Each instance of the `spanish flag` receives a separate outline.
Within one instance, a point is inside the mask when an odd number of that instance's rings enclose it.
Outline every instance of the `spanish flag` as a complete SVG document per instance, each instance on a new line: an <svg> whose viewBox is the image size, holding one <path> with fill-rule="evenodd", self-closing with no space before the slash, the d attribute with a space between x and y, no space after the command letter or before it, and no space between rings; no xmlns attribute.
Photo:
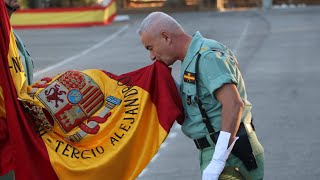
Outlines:
<svg viewBox="0 0 320 180"><path fill-rule="evenodd" d="M158 62L138 70L120 75L116 75L106 71L94 69L82 71L68 71L54 77L47 77L29 86L26 85L26 79L15 41L3 1L0 1L1 13L0 17L1 22L0 97L0 176L14 169L16 179L65 179L69 180L76 179L93 179L128 180L135 179L150 161L157 152L161 144L167 136L171 127L176 119L181 124L184 117L182 103L169 68Z"/></svg>

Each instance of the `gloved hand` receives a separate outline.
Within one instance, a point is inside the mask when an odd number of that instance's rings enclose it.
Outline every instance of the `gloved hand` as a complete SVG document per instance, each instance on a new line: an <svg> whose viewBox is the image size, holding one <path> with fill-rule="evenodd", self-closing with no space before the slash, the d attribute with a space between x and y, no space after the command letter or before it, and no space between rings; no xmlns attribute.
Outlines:
<svg viewBox="0 0 320 180"><path fill-rule="evenodd" d="M231 134L231 133L223 131L220 131L220 132L215 148L211 162L208 165L203 172L202 179L203 180L218 180L219 177L225 166L226 161L238 137L236 137L236 138L230 146L228 149L228 145L229 141Z"/></svg>

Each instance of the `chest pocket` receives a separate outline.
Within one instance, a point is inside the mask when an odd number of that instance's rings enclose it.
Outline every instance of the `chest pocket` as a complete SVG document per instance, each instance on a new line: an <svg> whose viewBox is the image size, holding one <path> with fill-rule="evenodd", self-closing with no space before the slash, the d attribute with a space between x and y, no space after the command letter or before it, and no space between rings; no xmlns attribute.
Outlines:
<svg viewBox="0 0 320 180"><path fill-rule="evenodd" d="M183 103L185 110L188 115L196 115L200 114L198 106L195 100L194 99L196 95L196 86L195 84L183 83L182 92Z"/></svg>

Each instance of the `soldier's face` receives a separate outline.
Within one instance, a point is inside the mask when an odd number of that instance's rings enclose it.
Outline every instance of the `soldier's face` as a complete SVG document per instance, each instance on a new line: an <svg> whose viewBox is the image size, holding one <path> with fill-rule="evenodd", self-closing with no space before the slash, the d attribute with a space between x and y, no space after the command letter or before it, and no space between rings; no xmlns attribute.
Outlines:
<svg viewBox="0 0 320 180"><path fill-rule="evenodd" d="M157 60L162 62L168 66L172 65L176 60L176 59L173 52L172 47L170 44L170 43L167 38L160 35L151 35L150 33L146 32L145 32L141 34L140 39L142 43L148 51L149 51L151 60Z"/></svg>
<svg viewBox="0 0 320 180"><path fill-rule="evenodd" d="M20 8L20 4L18 0L4 0L7 5L11 7L16 9Z"/></svg>

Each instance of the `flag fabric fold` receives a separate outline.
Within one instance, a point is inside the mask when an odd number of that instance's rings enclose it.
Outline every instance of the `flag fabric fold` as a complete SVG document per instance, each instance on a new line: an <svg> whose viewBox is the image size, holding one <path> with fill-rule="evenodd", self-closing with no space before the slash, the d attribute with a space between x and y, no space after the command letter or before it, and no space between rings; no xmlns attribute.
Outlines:
<svg viewBox="0 0 320 180"><path fill-rule="evenodd" d="M161 144L166 138L175 120L182 123L184 117L182 103L171 74L171 70L159 61L135 71L119 75L113 74L107 71L94 69L82 71L68 71L51 78L44 78L30 86L26 85L23 67L20 61L13 33L2 0L1 5L1 35L0 88L0 175L6 174L10 170L14 169L16 179L113 179L122 180L135 179L158 151Z"/></svg>

